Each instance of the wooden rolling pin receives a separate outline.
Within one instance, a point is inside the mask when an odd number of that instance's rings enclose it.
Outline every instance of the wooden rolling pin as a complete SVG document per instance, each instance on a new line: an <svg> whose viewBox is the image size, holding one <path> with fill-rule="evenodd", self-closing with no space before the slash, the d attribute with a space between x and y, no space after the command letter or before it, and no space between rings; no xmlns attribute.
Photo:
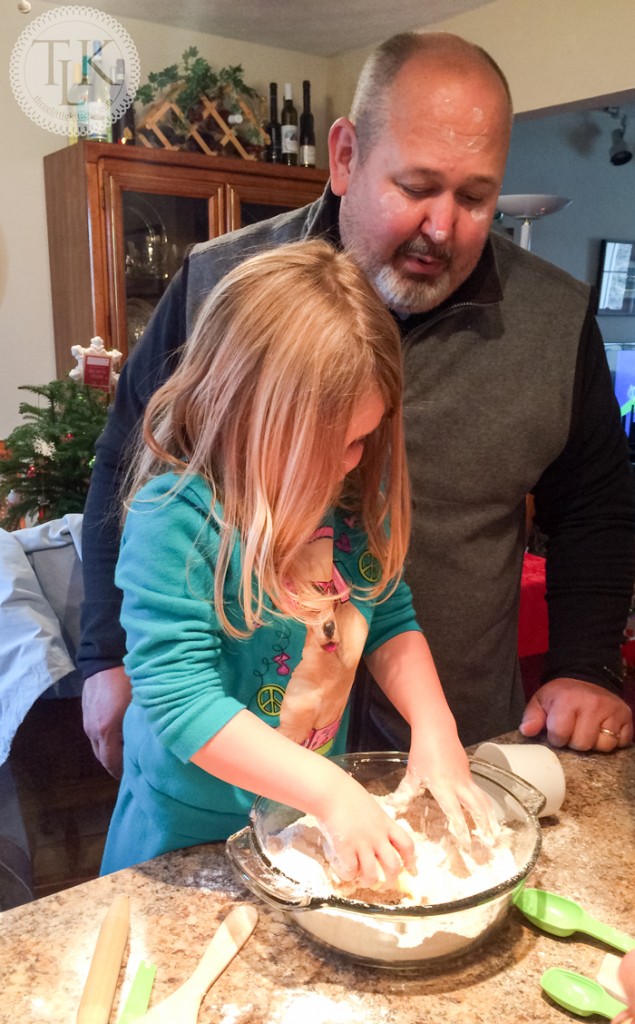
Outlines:
<svg viewBox="0 0 635 1024"><path fill-rule="evenodd" d="M77 1014L77 1024L107 1024L111 1011L124 953L128 939L130 922L129 897L119 894L115 898L102 923Z"/></svg>

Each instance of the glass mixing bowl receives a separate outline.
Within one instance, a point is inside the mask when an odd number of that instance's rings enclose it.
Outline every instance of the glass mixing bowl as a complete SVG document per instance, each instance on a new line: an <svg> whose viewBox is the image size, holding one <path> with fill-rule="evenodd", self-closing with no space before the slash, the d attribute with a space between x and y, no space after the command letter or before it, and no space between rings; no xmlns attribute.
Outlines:
<svg viewBox="0 0 635 1024"><path fill-rule="evenodd" d="M382 967L409 969L459 956L481 944L503 920L517 891L525 884L538 859L541 846L541 833L537 815L544 804L544 796L517 776L497 767L470 757L470 766L474 780L492 799L498 820L513 831L512 847L517 870L491 888L452 902L415 906L385 906L332 895L317 896L273 866L265 853L267 839L303 815L289 807L259 796L252 808L250 825L228 838L226 852L238 876L256 896L287 915L290 921L324 946L355 960ZM332 759L373 793L392 791L406 772L407 754L373 752L343 755Z"/></svg>

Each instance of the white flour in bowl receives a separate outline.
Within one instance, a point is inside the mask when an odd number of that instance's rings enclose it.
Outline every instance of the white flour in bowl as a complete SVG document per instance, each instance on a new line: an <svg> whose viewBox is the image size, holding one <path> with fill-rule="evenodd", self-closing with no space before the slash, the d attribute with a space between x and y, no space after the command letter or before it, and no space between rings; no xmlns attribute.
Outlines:
<svg viewBox="0 0 635 1024"><path fill-rule="evenodd" d="M413 874L402 869L394 887L377 890L362 889L341 881L329 863L325 851L326 841L315 819L310 816L303 816L277 834L267 837L265 849L270 862L287 876L301 883L305 890L317 896L334 895L382 906L425 906L450 902L483 892L514 875L517 869L512 847L515 832L501 824L493 842L485 843L476 829L471 832L472 841L470 850L462 850L448 827L446 817L429 794L424 793L411 799L405 809L388 796L375 797L385 809L413 838L416 854L416 869Z"/></svg>

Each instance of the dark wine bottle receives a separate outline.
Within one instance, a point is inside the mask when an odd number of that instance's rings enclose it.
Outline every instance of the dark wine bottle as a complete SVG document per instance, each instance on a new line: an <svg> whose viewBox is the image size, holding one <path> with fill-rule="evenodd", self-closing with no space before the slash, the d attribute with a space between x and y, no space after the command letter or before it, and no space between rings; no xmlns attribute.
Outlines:
<svg viewBox="0 0 635 1024"><path fill-rule="evenodd" d="M281 117L282 161L288 165L297 166L298 158L298 117L296 108L293 104L291 84L286 82L284 103L282 108Z"/></svg>
<svg viewBox="0 0 635 1024"><path fill-rule="evenodd" d="M310 82L307 80L303 80L303 111L300 117L299 150L299 165L305 167L315 167L316 161L314 119L311 111Z"/></svg>
<svg viewBox="0 0 635 1024"><path fill-rule="evenodd" d="M114 120L112 128L112 142L123 145L134 145L136 139L134 104L133 102ZM112 75L113 82L112 93L112 106L123 101L123 94L127 93L125 71L125 63L123 59L117 59Z"/></svg>
<svg viewBox="0 0 635 1024"><path fill-rule="evenodd" d="M282 163L281 136L281 126L278 120L278 112L277 83L272 82L269 87L270 105L270 120L266 127L266 131L270 140L265 153L265 158L267 162L276 163Z"/></svg>

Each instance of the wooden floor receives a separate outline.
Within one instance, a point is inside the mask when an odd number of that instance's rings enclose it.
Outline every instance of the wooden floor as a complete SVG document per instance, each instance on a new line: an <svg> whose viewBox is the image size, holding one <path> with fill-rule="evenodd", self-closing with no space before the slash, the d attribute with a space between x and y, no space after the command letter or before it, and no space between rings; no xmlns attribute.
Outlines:
<svg viewBox="0 0 635 1024"><path fill-rule="evenodd" d="M13 742L9 762L29 849L32 876L30 880L33 897L38 898L96 877L98 873L109 820L116 797L118 785L95 758L82 726L80 698L38 700L20 727Z"/></svg>

